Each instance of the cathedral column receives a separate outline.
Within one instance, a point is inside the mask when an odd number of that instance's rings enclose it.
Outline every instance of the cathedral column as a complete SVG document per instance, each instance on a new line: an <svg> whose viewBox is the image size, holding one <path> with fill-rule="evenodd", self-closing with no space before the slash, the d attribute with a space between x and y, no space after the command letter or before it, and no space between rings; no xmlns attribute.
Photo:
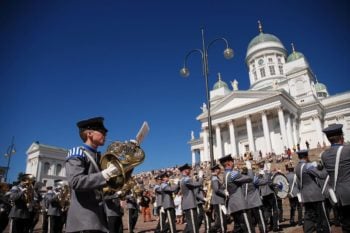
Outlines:
<svg viewBox="0 0 350 233"><path fill-rule="evenodd" d="M292 127L291 120L292 122L291 118L291 114L289 113L287 116L287 127L286 125L287 133L288 141L289 145L288 143L288 148L292 149L293 147L294 141L293 143Z"/></svg>
<svg viewBox="0 0 350 233"><path fill-rule="evenodd" d="M316 116L313 116L314 125L316 132L317 136L316 134L317 139L315 140L317 140L315 144L317 146L318 142L322 147L323 140L323 136L322 127L320 119L318 115L314 115Z"/></svg>
<svg viewBox="0 0 350 233"><path fill-rule="evenodd" d="M229 124L230 141L231 147L231 156L237 158L239 157L237 152L237 148L235 135L234 122L232 121L230 121Z"/></svg>
<svg viewBox="0 0 350 233"><path fill-rule="evenodd" d="M214 159L218 159L222 157L223 157L222 144L221 135L221 131L220 126L221 125L217 124L215 129L216 137L216 144L217 152L216 157L214 152Z"/></svg>
<svg viewBox="0 0 350 233"><path fill-rule="evenodd" d="M270 135L266 113L265 111L262 111L262 121L264 137L266 142L267 148L267 153L268 153L272 152L272 148L271 143Z"/></svg>
<svg viewBox="0 0 350 233"><path fill-rule="evenodd" d="M287 148L288 146L288 141L287 137L286 128L284 117L283 109L282 108L278 108L278 115L279 121L282 137L283 142L283 146Z"/></svg>
<svg viewBox="0 0 350 233"><path fill-rule="evenodd" d="M195 150L192 150L192 166L195 166L196 162L196 154ZM200 162L202 162L201 160Z"/></svg>
<svg viewBox="0 0 350 233"><path fill-rule="evenodd" d="M256 151L255 150L254 140L253 135L252 125L250 115L249 115L247 116L246 117L246 121L247 131L249 146L249 150L252 152Z"/></svg>
<svg viewBox="0 0 350 233"><path fill-rule="evenodd" d="M203 141L204 155L203 157L204 161L210 161L210 157L208 147L208 130L209 129L205 128L203 130Z"/></svg>
<svg viewBox="0 0 350 233"><path fill-rule="evenodd" d="M296 146L298 142L297 129L296 124L297 126L297 122L296 122L297 120L295 116L292 120L293 136L294 143L293 147L294 145Z"/></svg>

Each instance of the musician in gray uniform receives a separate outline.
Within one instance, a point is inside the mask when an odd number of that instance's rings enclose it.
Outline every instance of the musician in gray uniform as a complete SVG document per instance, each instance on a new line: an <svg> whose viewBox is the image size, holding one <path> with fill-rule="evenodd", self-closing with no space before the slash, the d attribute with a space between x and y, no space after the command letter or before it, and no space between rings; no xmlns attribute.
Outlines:
<svg viewBox="0 0 350 233"><path fill-rule="evenodd" d="M198 224L198 229L200 229L203 222L204 222L205 231L203 232L208 232L210 228L209 225L210 223L205 211L204 210L205 198L204 194L203 185L199 186L201 187L194 188L194 192L196 197L197 205ZM198 179L203 179L203 173L200 174L196 173L194 175L194 181L198 182L200 180Z"/></svg>
<svg viewBox="0 0 350 233"><path fill-rule="evenodd" d="M165 172L161 175L162 181L161 185L162 197L162 208L164 209L166 218L168 222L169 226L170 233L176 233L176 223L175 206L174 201L173 194L176 194L179 190L180 188L178 184L172 184L172 186L169 182L169 176L167 172ZM167 230L162 232L168 232L168 228ZM165 223L165 219L162 221L164 221L163 226Z"/></svg>
<svg viewBox="0 0 350 233"><path fill-rule="evenodd" d="M47 192L46 199L48 206L47 217L48 215L48 232L51 233L62 232L63 225L62 218L62 212L59 199L60 192L59 187L56 182L54 190L50 190Z"/></svg>
<svg viewBox="0 0 350 233"><path fill-rule="evenodd" d="M350 145L344 145L344 138L342 129L343 125L341 124L333 124L323 130L332 146L325 150L321 157L323 164L329 175L329 182L330 186L334 189L338 202L338 212L343 232L350 232L350 166ZM337 153L339 153L339 162L337 167L336 162ZM338 173L336 175L336 169Z"/></svg>
<svg viewBox="0 0 350 233"><path fill-rule="evenodd" d="M128 210L128 232L130 233L134 233L134 231L137 221L139 215L139 211L140 211L136 196L133 191L129 191L129 192L125 199L127 204L126 206Z"/></svg>
<svg viewBox="0 0 350 233"><path fill-rule="evenodd" d="M320 232L330 232L330 228L328 220L326 215L324 203L323 204L324 198L322 194L321 188L318 183L318 179L326 179L327 173L324 169L320 170L316 163L310 163L308 156L308 150L302 150L298 152L299 162L296 167L295 171L298 179L298 183L301 194L301 202L303 203L305 212L304 213L304 224L303 229L306 233L315 231Z"/></svg>
<svg viewBox="0 0 350 233"><path fill-rule="evenodd" d="M302 207L298 200L297 195L300 191L298 187L296 173L295 175L293 164L290 162L286 164L286 168L287 172L286 175L289 185L290 189L288 194L288 198L290 206L290 223L291 227L296 225L295 218L295 213L297 209L298 215L298 225L300 226L303 224Z"/></svg>
<svg viewBox="0 0 350 233"><path fill-rule="evenodd" d="M260 184L259 186L260 194L262 197L264 216L266 223L270 222L269 223L270 227L274 231L279 231L279 212L277 200L276 196L272 182L272 173L269 171L260 169L259 174Z"/></svg>
<svg viewBox="0 0 350 233"><path fill-rule="evenodd" d="M197 182L193 181L190 175L192 167L187 164L187 163L177 169L182 173L182 177L180 181L180 186L181 192L183 196L182 204L182 208L184 212L186 221L186 225L184 231L184 232L199 233L198 224L197 205L196 196L194 192L194 189L198 187L202 186L202 179L201 179Z"/></svg>
<svg viewBox="0 0 350 233"><path fill-rule="evenodd" d="M250 161L246 161L246 166L242 168L242 174L247 175L252 178L253 182L245 183L242 188L243 188L244 197L247 202L248 214L252 220L255 219L254 225L252 222L252 224L254 228L256 224L260 227L259 228L260 233L266 233L267 231L266 224L265 226L265 221L262 209L263 204L260 196L259 187L262 182L259 178L257 173L256 175L254 171L253 172L252 166Z"/></svg>
<svg viewBox="0 0 350 233"><path fill-rule="evenodd" d="M252 182L252 178L246 175L241 174L238 170L233 169L234 167L234 161L230 154L219 159L220 163L224 167L225 171L224 180L225 188L226 195L228 192L228 209L229 213L233 216L234 222L234 232L246 232L250 233L256 231L252 227L251 221L249 221L246 211L248 208L247 202L243 195L242 186L246 183Z"/></svg>
<svg viewBox="0 0 350 233"><path fill-rule="evenodd" d="M25 233L29 232L30 220L30 215L29 210L31 207L33 194L33 190L29 187L32 187L32 174L24 174L19 177L20 181L19 185L11 187L10 193L11 191L9 198L13 205L9 214L10 222L10 228L12 229L12 233Z"/></svg>
<svg viewBox="0 0 350 233"><path fill-rule="evenodd" d="M108 220L108 228L110 233L122 233L123 231L123 224L122 219L123 213L122 208L120 204L120 197L122 193L122 191L115 192L111 191L107 191L104 196L106 207L106 212Z"/></svg>
<svg viewBox="0 0 350 233"><path fill-rule="evenodd" d="M111 178L117 176L120 172L118 168L111 163L107 168L102 171L100 170L99 161L100 155L97 150L99 146L103 146L105 142L105 138L108 131L104 126L103 122L104 118L100 117L96 117L78 122L79 133L84 145L69 150L66 160L66 170L67 178L71 191L71 196L70 207L67 214L66 232L108 232L108 228L106 219L106 215L104 211L104 204L102 188L107 185L107 181Z"/></svg>
<svg viewBox="0 0 350 233"><path fill-rule="evenodd" d="M225 205L225 201L226 197L225 193L225 189L223 186L222 182L219 177L221 170L220 166L217 164L210 168L212 173L211 180L211 186L212 190L211 199L211 204L213 207L213 212L215 222L211 229L211 232L215 233L217 232L222 233L226 233L227 231L227 220L226 215L227 211Z"/></svg>
<svg viewBox="0 0 350 233"><path fill-rule="evenodd" d="M155 230L156 233L164 230L166 226L162 225L165 221L165 212L161 209L162 207L162 199L161 182L162 180L160 176L162 174L160 174L155 177L156 184L154 187L155 198L156 206L156 213L158 216L158 223Z"/></svg>

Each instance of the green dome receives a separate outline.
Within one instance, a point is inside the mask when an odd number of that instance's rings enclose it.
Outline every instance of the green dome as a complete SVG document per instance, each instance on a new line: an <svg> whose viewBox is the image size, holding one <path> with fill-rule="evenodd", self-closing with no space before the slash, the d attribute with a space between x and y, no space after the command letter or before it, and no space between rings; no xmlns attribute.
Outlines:
<svg viewBox="0 0 350 233"><path fill-rule="evenodd" d="M248 50L252 47L260 43L265 42L277 42L282 44L280 40L275 36L271 34L267 34L262 32L260 32L260 34L252 39L249 44L248 46Z"/></svg>
<svg viewBox="0 0 350 233"><path fill-rule="evenodd" d="M227 86L226 82L222 81L221 76L220 72L219 74L218 72L218 81L214 84L213 89L213 90L218 89L222 87L226 88L224 89L229 89L228 84Z"/></svg>
<svg viewBox="0 0 350 233"><path fill-rule="evenodd" d="M299 52L294 51L288 56L287 61L288 62L294 61L301 58L304 58L304 55L303 54Z"/></svg>
<svg viewBox="0 0 350 233"><path fill-rule="evenodd" d="M316 92L326 91L327 89L325 85L321 83L317 82L315 85L315 88Z"/></svg>

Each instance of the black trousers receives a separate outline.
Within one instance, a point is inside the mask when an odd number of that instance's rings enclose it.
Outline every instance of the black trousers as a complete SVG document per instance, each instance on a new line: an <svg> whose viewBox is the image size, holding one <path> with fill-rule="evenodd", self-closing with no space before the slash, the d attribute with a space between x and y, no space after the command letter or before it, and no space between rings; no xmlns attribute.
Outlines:
<svg viewBox="0 0 350 233"><path fill-rule="evenodd" d="M251 223L252 223L251 219L250 218L245 210L240 210L242 211L239 211L232 213L234 222L234 228L233 232L236 233L254 233L255 231Z"/></svg>
<svg viewBox="0 0 350 233"><path fill-rule="evenodd" d="M184 210L185 218L186 222L186 226L184 230L185 233L189 232L192 233L197 233L199 232L198 225L198 220L197 209L195 208L192 209Z"/></svg>
<svg viewBox="0 0 350 233"><path fill-rule="evenodd" d="M42 223L42 233L48 233L48 217L47 212L43 212L42 214L43 218Z"/></svg>
<svg viewBox="0 0 350 233"><path fill-rule="evenodd" d="M289 198L290 210L290 224L295 224L295 215L296 209L298 212L298 224L301 225L302 223L303 218L302 213L302 207L300 203L299 202L297 197L292 197L294 198Z"/></svg>
<svg viewBox="0 0 350 233"><path fill-rule="evenodd" d="M120 216L108 216L108 228L110 233L122 233L123 231L123 226L122 217Z"/></svg>
<svg viewBox="0 0 350 233"><path fill-rule="evenodd" d="M165 232L176 233L176 220L175 209L173 208L169 208L165 210L165 218L167 219L167 223L168 223L166 227L160 232Z"/></svg>
<svg viewBox="0 0 350 233"><path fill-rule="evenodd" d="M273 230L277 230L279 227L279 214L277 200L274 193L271 193L270 195L264 196L262 202L263 202L263 206L265 221L269 221L270 219L270 225Z"/></svg>
<svg viewBox="0 0 350 233"><path fill-rule="evenodd" d="M263 213L262 209L260 207L256 207L248 210L249 214L251 217L252 221L251 225L255 228L256 224L257 226L258 224L260 233L266 233L267 231L267 230Z"/></svg>
<svg viewBox="0 0 350 233"><path fill-rule="evenodd" d="M62 217L60 216L49 216L48 219L49 223L48 221L48 233L53 233L62 232L63 225L62 224Z"/></svg>
<svg viewBox="0 0 350 233"><path fill-rule="evenodd" d="M26 219L14 218L10 220L11 222L12 233L28 233L29 231L29 227L30 223L29 219Z"/></svg>
<svg viewBox="0 0 350 233"><path fill-rule="evenodd" d="M350 233L350 205L346 205L348 206L339 206L338 209L339 216L342 229L343 233Z"/></svg>
<svg viewBox="0 0 350 233"><path fill-rule="evenodd" d="M138 218L138 209L128 209L128 228L130 233L133 233L134 231L135 226Z"/></svg>
<svg viewBox="0 0 350 233"><path fill-rule="evenodd" d="M221 211L220 205L216 204L218 205L213 205L214 219L214 224L211 229L211 232L215 233L217 232L222 233L226 233L227 231L227 219L225 215L222 210Z"/></svg>
<svg viewBox="0 0 350 233"><path fill-rule="evenodd" d="M326 215L325 208L322 201L317 201L319 202L304 203L305 212L304 215L304 224L303 228L305 233L310 233L315 231L316 229L316 232L321 232L328 233L330 232L330 228L328 220Z"/></svg>

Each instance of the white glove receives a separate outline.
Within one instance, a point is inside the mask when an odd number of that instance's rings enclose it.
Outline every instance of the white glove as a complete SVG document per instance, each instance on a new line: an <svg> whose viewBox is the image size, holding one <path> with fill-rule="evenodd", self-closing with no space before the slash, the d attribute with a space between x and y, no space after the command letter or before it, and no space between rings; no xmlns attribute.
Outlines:
<svg viewBox="0 0 350 233"><path fill-rule="evenodd" d="M119 174L119 170L114 164L110 163L106 169L105 169L101 172L104 178L107 180L116 176Z"/></svg>
<svg viewBox="0 0 350 233"><path fill-rule="evenodd" d="M27 189L28 188L20 188L21 192L25 192Z"/></svg>
<svg viewBox="0 0 350 233"><path fill-rule="evenodd" d="M130 142L135 144L138 145L138 144L137 140L133 139L129 140Z"/></svg>
<svg viewBox="0 0 350 233"><path fill-rule="evenodd" d="M203 178L204 174L204 173L201 169L198 173L198 177L201 178Z"/></svg>
<svg viewBox="0 0 350 233"><path fill-rule="evenodd" d="M252 169L252 165L250 161L245 161L246 166L248 170L251 170Z"/></svg>

